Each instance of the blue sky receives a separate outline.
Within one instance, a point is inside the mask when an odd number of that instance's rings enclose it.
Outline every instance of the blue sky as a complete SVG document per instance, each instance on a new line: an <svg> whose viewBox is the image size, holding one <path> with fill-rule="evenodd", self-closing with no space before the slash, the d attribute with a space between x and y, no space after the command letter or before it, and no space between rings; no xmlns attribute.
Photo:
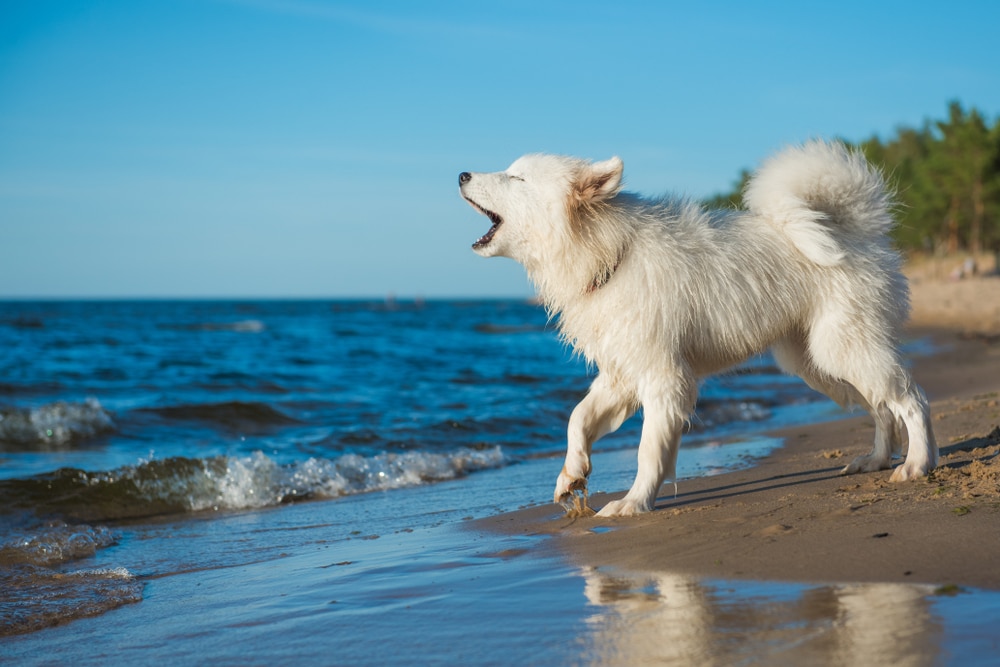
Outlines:
<svg viewBox="0 0 1000 667"><path fill-rule="evenodd" d="M855 140L945 116L949 99L981 109L991 121L1000 111L1000 55L995 36L1000 4L993 1L947 3L843 1L837 3L703 2L328 2L321 0L0 0L0 297L366 297L527 296L531 291L519 266L506 259L481 259L469 247L487 226L456 194L460 170L498 171L525 152L558 152L600 159L616 154L624 158L627 188L649 194L672 191L701 197L725 189L748 167L786 143L833 135Z"/></svg>

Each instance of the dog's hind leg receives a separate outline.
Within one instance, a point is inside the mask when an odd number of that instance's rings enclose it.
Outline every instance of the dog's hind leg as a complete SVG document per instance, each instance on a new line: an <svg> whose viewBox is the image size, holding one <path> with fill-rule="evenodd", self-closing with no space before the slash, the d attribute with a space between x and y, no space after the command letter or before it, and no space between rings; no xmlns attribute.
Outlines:
<svg viewBox="0 0 1000 667"><path fill-rule="evenodd" d="M901 438L899 424L892 412L885 404L881 404L876 408L867 408L875 422L875 435L873 447L869 454L858 456L842 469L841 474L852 474L862 472L871 472L892 468L892 455L901 451Z"/></svg>
<svg viewBox="0 0 1000 667"><path fill-rule="evenodd" d="M852 385L845 381L831 377L819 370L811 360L801 337L790 337L772 346L772 352L779 367L786 372L800 377L813 389L826 395L844 408L856 406L864 408L872 417L875 423L875 434L873 450L867 455L858 457L842 470L842 474L877 471L890 468L892 455L901 450L901 435L898 420L884 404L874 409L865 397Z"/></svg>
<svg viewBox="0 0 1000 667"><path fill-rule="evenodd" d="M622 499L610 502L597 514L603 517L632 516L653 510L660 486L665 479L674 479L676 474L676 463L681 436L686 420L693 410L696 398L695 382L680 381L678 386L679 392L674 396L659 396L643 397L643 424L638 453L638 464L637 475L631 488Z"/></svg>
<svg viewBox="0 0 1000 667"><path fill-rule="evenodd" d="M899 391L890 393L887 398L879 399L878 407L871 411L876 423L875 441L871 453L856 458L842 470L842 474L877 471L892 468L892 455L901 451L901 426L905 427L908 443L906 459L903 464L895 468L890 478L893 482L906 481L924 476L937 465L938 452L930 421L929 407L921 391L910 379L903 369L899 367L898 372L906 379L900 379ZM886 438L887 433L893 437Z"/></svg>
<svg viewBox="0 0 1000 667"><path fill-rule="evenodd" d="M888 403L888 409L901 421L905 424L908 436L908 448L905 461L893 471L889 481L896 482L905 481L922 477L938 465L938 449L931 425L928 401L923 393L906 374L905 389L902 395Z"/></svg>
<svg viewBox="0 0 1000 667"><path fill-rule="evenodd" d="M587 395L574 409L570 417L567 434L567 453L565 463L557 481L553 500L558 503L568 500L574 491L586 489L587 479L591 471L590 457L592 445L599 438L618 429L634 412L634 403L615 389L612 382L603 374L599 374L592 384Z"/></svg>
<svg viewBox="0 0 1000 667"><path fill-rule="evenodd" d="M937 465L938 451L931 425L929 406L922 392L902 365L896 352L890 343L860 326L839 328L858 333L848 341L842 336L820 336L815 328L810 337L810 357L820 371L849 383L865 400L876 423L876 439L871 453L857 458L843 470L844 474L891 468L891 455L901 449L901 425L905 427L908 443L908 451L904 463L893 471L890 481L904 481L924 476Z"/></svg>

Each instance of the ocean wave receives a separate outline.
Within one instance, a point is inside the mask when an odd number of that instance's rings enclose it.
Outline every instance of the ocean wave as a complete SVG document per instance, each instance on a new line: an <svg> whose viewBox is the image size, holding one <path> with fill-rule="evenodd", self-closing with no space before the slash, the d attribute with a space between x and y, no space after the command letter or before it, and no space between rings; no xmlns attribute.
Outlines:
<svg viewBox="0 0 1000 667"><path fill-rule="evenodd" d="M80 618L98 615L127 604L141 601L144 585L133 574L123 567L60 572L34 565L18 565L0 570L0 587L4 592L3 603L0 607L0 636L21 634L60 624Z"/></svg>
<svg viewBox="0 0 1000 667"><path fill-rule="evenodd" d="M205 423L238 432L256 432L274 427L289 426L300 422L266 403L241 401L227 401L218 403L188 404L141 409L137 412L151 413L171 420L194 421Z"/></svg>
<svg viewBox="0 0 1000 667"><path fill-rule="evenodd" d="M518 324L514 325L500 324L486 322L474 325L472 329L478 333L487 334L514 334L543 332L552 330L552 327L546 324L539 325L533 324Z"/></svg>
<svg viewBox="0 0 1000 667"><path fill-rule="evenodd" d="M260 451L248 456L225 456L202 459L176 458L143 461L136 465L105 472L88 472L69 468L29 479L0 480L0 504L85 521L111 520L196 511L254 509L305 499L328 498L409 487L453 479L476 471L504 466L505 457L500 447L480 450L464 448L445 453L411 451L399 453L386 452L372 456L349 454L333 459L312 458L282 466Z"/></svg>
<svg viewBox="0 0 1000 667"><path fill-rule="evenodd" d="M247 319L230 322L203 322L191 324L182 323L174 324L161 324L159 328L187 331L226 331L244 333L258 333L265 330L266 326L263 321L255 319Z"/></svg>
<svg viewBox="0 0 1000 667"><path fill-rule="evenodd" d="M60 446L116 430L116 426L110 415L95 398L89 398L81 403L57 402L30 409L18 408L8 408L0 409L0 445L11 445L25 447L52 446Z"/></svg>
<svg viewBox="0 0 1000 667"><path fill-rule="evenodd" d="M124 567L97 568L66 571L60 566L71 561L93 557L98 550L117 544L117 536L106 527L68 524L60 520L30 527L25 526L0 542L0 588L3 592L0 608L0 636L25 633L87 616L94 616L126 604L141 601L143 584Z"/></svg>
<svg viewBox="0 0 1000 667"><path fill-rule="evenodd" d="M696 430L706 430L728 424L763 421L769 418L772 412L767 406L758 401L711 400L699 402L696 414L696 418L692 423L692 428Z"/></svg>
<svg viewBox="0 0 1000 667"><path fill-rule="evenodd" d="M39 329L43 329L45 325L44 321L40 318L28 315L20 315L15 317L0 319L0 323L16 329L32 330Z"/></svg>
<svg viewBox="0 0 1000 667"><path fill-rule="evenodd" d="M43 565L49 566L94 555L98 550L116 544L117 538L114 533L104 526L93 527L86 525L69 525L61 521L54 521L37 528L9 538L0 543L0 565L7 566L18 564Z"/></svg>

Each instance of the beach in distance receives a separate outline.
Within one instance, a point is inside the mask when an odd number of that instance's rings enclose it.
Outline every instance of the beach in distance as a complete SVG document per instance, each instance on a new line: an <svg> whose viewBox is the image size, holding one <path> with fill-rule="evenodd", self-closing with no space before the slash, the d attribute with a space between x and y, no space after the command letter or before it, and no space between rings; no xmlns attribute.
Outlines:
<svg viewBox="0 0 1000 667"><path fill-rule="evenodd" d="M979 275L962 279L920 266L910 272L914 317L902 347L909 366L930 400L941 465L926 479L891 485L888 471L840 476L841 467L871 447L872 419L846 412L778 370L766 355L706 383L679 460L678 483L663 485L654 512L632 519L569 518L550 499L565 445L566 418L589 384L587 365L563 348L541 308L527 302L0 302L0 458L0 661L22 664L328 664L601 665L667 664L989 665L1000 651L1000 569L1000 334L1000 280L985 263ZM638 420L596 444L590 501L595 507L622 494L634 475Z"/></svg>

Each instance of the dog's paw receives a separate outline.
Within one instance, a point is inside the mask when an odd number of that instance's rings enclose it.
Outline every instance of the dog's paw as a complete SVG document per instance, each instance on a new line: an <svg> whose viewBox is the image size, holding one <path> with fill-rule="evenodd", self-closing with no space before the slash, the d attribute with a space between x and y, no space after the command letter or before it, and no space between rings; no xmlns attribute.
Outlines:
<svg viewBox="0 0 1000 667"><path fill-rule="evenodd" d="M856 457L850 464L843 468L840 474L845 475L866 472L874 472L891 468L892 465L890 460L874 457L870 455Z"/></svg>
<svg viewBox="0 0 1000 667"><path fill-rule="evenodd" d="M556 485L553 498L555 503L564 503L570 500L574 493L579 492L586 494L587 488L587 481L586 477L575 476L568 474L564 468L557 479Z"/></svg>
<svg viewBox="0 0 1000 667"><path fill-rule="evenodd" d="M623 497L623 499L610 502L601 509L596 516L607 518L614 517L630 517L649 512L652 508L644 503L638 503Z"/></svg>
<svg viewBox="0 0 1000 667"><path fill-rule="evenodd" d="M596 513L589 505L587 491L585 489L573 493L565 497L561 503L566 512L567 518L585 518L594 516Z"/></svg>
<svg viewBox="0 0 1000 667"><path fill-rule="evenodd" d="M903 482L923 478L929 473L929 466L925 464L921 465L916 463L911 464L909 461L905 461L904 463L895 468L890 478L890 482Z"/></svg>

